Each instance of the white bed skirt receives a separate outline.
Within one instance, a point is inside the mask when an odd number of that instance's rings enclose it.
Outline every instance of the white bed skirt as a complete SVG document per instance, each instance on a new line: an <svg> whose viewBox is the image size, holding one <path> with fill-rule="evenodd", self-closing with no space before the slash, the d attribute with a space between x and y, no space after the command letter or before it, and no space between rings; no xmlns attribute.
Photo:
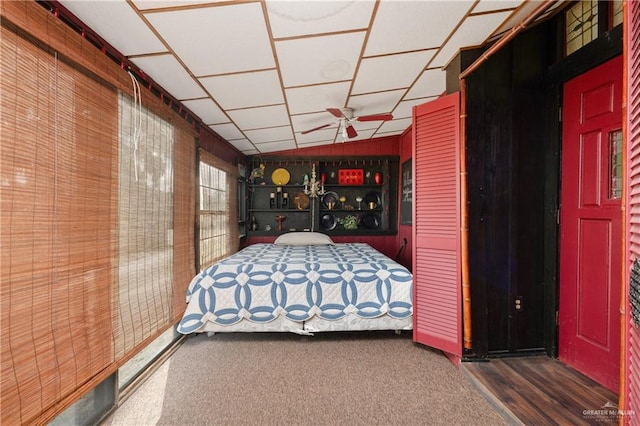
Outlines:
<svg viewBox="0 0 640 426"><path fill-rule="evenodd" d="M326 320L319 317L315 317L303 322L292 321L284 317L279 317L268 323L254 323L250 321L241 321L232 325L224 326L209 322L205 323L196 333L206 333L210 334L229 332L291 332L299 334L312 334L317 332L334 331L354 331L377 330L411 330L413 327L413 321L412 316L400 319L391 317L386 315L374 318L363 318L353 314L349 314L338 320Z"/></svg>

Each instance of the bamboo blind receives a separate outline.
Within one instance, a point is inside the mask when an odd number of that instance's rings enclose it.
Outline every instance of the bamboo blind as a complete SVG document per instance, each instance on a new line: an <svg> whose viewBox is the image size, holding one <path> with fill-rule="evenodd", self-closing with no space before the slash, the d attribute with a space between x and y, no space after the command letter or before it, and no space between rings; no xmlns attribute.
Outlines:
<svg viewBox="0 0 640 426"><path fill-rule="evenodd" d="M34 2L2 2L0 59L1 81L0 113L2 121L0 140L2 193L0 199L1 288L1 405L0 424L44 424L112 373L150 341L176 322L185 309L184 292L195 272L194 235L196 176L195 131L160 100L143 90L142 102L148 116L163 122L160 132L171 133L172 145L162 145L154 132L144 138L152 158L143 158L156 170L162 168L153 156L154 150L163 150L171 180L171 194L128 189L121 177L120 145L126 125L119 116L119 101L133 94L129 76L92 45L57 20ZM169 180L161 177L157 186L167 189ZM135 232L123 221L123 217L135 221ZM137 256L143 260L132 269L130 262ZM157 177L151 173L151 187Z"/></svg>
<svg viewBox="0 0 640 426"><path fill-rule="evenodd" d="M194 134L188 129L182 126L176 126L177 136L175 145L174 187L173 248L173 315L172 324L178 321L186 309L185 298L188 285L195 274L195 238L194 234L196 211L196 194L197 188L196 165L196 146Z"/></svg>
<svg viewBox="0 0 640 426"><path fill-rule="evenodd" d="M116 158L117 135L112 131L117 121L117 95L2 27L2 84L2 171L2 232L2 424L16 424L30 422L48 408L115 361L112 348L110 292L114 279L116 177L113 165Z"/></svg>
<svg viewBox="0 0 640 426"><path fill-rule="evenodd" d="M115 329L115 354L120 357L156 333L159 328L170 321L172 316L173 250L172 244L173 214L174 129L172 125L143 107L138 106L131 97L122 94L119 98L120 112L119 129L118 250L118 279L117 294L113 296L117 302Z"/></svg>

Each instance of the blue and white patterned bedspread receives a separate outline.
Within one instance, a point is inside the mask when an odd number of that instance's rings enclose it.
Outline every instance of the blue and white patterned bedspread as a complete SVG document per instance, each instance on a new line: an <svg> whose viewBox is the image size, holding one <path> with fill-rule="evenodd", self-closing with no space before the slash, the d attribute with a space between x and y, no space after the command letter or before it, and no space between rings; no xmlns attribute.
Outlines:
<svg viewBox="0 0 640 426"><path fill-rule="evenodd" d="M204 270L191 281L187 293L187 309L178 326L178 331L184 334L198 332L208 321L220 325L231 325L244 320L256 323L267 323L282 315L290 320L302 322L316 316L330 320L339 319L350 313L363 318L373 318L386 315L396 318L406 318L412 315L412 276L409 270L364 243L342 243L344 244L299 246L266 244L254 244Z"/></svg>

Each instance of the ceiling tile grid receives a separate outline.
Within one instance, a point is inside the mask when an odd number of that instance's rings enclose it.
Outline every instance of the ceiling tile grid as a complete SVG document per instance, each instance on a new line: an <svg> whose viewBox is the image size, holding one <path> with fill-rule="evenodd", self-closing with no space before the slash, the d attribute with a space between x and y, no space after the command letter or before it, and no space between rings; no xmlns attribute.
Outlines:
<svg viewBox="0 0 640 426"><path fill-rule="evenodd" d="M124 0L106 1L97 2L96 1L62 1L61 3L70 11L121 53L126 56L148 53L167 52L167 48L135 11Z"/></svg>
<svg viewBox="0 0 640 426"><path fill-rule="evenodd" d="M99 1L60 0L61 4L118 50L172 96L200 118L202 122L247 155L400 134L411 125L412 108L445 93L445 67L461 49L480 47L526 17L537 3L523 0L385 0L375 1L251 0L239 2L208 0L121 0ZM352 138L346 137L345 126L352 126L358 134ZM374 115L372 121L358 121L358 117ZM392 119L378 114L392 114Z"/></svg>
<svg viewBox="0 0 640 426"><path fill-rule="evenodd" d="M201 98L207 94L198 83L193 79L176 59L174 55L168 54L159 55L136 57L131 58L131 61L138 67L151 75L155 76L155 81L162 87L170 93L174 93L179 94L175 97L179 100Z"/></svg>
<svg viewBox="0 0 640 426"><path fill-rule="evenodd" d="M227 74L219 76L200 78L199 80L211 96L223 109L227 110L252 107L264 105L280 104L284 102L284 97L280 86L278 74L276 70L268 70L245 73L233 74Z"/></svg>
<svg viewBox="0 0 640 426"><path fill-rule="evenodd" d="M281 0L266 0L266 7L273 37L277 39L291 37L333 33L358 29L366 30L369 25L375 2L371 1L293 1L285 2Z"/></svg>
<svg viewBox="0 0 640 426"><path fill-rule="evenodd" d="M291 87L348 80L353 78L366 33L362 30L360 32L295 39L275 42L276 52L284 86Z"/></svg>
<svg viewBox="0 0 640 426"><path fill-rule="evenodd" d="M230 122L229 118L223 110L219 108L217 104L213 102L210 98L204 98L200 99L196 99L183 101L183 105L199 117L205 125L220 124Z"/></svg>

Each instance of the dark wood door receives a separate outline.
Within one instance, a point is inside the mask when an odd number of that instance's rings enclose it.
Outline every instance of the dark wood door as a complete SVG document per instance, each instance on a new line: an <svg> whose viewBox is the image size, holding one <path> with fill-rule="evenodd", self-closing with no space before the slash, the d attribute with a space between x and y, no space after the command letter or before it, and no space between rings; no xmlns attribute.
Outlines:
<svg viewBox="0 0 640 426"><path fill-rule="evenodd" d="M566 83L564 87L561 191L559 337L559 356L562 361L614 391L618 389L619 373L620 319L619 312L622 262L621 198L622 100L622 58L618 57Z"/></svg>
<svg viewBox="0 0 640 426"><path fill-rule="evenodd" d="M413 187L414 201L413 206L414 228L413 241L414 245L413 260L414 292L414 340L458 356L462 354L462 329L460 259L460 240L459 129L459 93L454 93L431 102L415 107L413 121Z"/></svg>

